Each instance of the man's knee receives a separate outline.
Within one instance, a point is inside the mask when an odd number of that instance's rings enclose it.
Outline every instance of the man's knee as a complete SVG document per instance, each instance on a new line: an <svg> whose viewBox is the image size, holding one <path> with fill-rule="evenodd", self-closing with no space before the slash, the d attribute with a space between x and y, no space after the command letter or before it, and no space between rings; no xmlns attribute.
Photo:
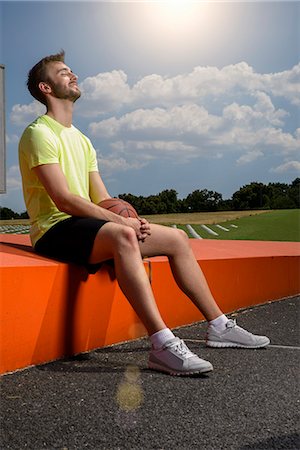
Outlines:
<svg viewBox="0 0 300 450"><path fill-rule="evenodd" d="M133 228L126 226L120 226L120 227L115 234L114 237L115 242L118 247L134 248L138 248L138 242L136 234Z"/></svg>
<svg viewBox="0 0 300 450"><path fill-rule="evenodd" d="M96 236L93 248L91 253L89 262L94 263L113 258L118 254L130 254L135 248L139 250L137 239L135 232L133 229L127 226L120 225L110 222L109 222L101 228Z"/></svg>
<svg viewBox="0 0 300 450"><path fill-rule="evenodd" d="M176 252L185 251L183 252L190 251L191 247L190 246L189 238L185 231L180 229L175 229L174 232L173 243L173 247Z"/></svg>
<svg viewBox="0 0 300 450"><path fill-rule="evenodd" d="M120 239L122 239L126 241L127 242L134 242L134 244L137 240L137 237L135 232L133 228L126 226L122 226L120 230Z"/></svg>
<svg viewBox="0 0 300 450"><path fill-rule="evenodd" d="M184 241L187 242L188 242L189 238L187 234L184 230L181 229L177 229L178 235L179 233L179 238Z"/></svg>
<svg viewBox="0 0 300 450"><path fill-rule="evenodd" d="M174 237L177 243L180 243L187 244L189 240L188 236L184 230L177 228L179 229L173 229Z"/></svg>

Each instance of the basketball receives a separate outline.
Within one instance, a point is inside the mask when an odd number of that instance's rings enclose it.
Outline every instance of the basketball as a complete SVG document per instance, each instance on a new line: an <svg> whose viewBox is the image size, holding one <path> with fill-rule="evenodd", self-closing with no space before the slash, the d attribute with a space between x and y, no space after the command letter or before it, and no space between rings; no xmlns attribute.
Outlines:
<svg viewBox="0 0 300 450"><path fill-rule="evenodd" d="M114 213L127 218L137 218L139 217L137 212L130 203L118 198L111 198L103 200L99 204L99 206L108 210L114 212Z"/></svg>

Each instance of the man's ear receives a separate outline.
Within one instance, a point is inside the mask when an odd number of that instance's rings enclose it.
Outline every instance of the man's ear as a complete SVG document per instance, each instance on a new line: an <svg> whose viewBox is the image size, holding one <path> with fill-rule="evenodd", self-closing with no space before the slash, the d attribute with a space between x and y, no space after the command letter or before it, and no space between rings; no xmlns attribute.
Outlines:
<svg viewBox="0 0 300 450"><path fill-rule="evenodd" d="M38 86L39 86L39 88L43 94L50 94L51 92L51 88L49 84L45 82L40 82Z"/></svg>

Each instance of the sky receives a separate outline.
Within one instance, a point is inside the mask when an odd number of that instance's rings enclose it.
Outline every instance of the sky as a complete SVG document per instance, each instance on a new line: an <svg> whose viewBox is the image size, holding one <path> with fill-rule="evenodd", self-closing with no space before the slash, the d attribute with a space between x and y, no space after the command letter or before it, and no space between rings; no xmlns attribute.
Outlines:
<svg viewBox="0 0 300 450"><path fill-rule="evenodd" d="M82 95L75 105L73 124L90 138L96 150L101 175L111 196L127 193L145 196L157 194L166 189L175 189L181 199L197 189L207 189L219 192L225 200L241 187L253 181L291 183L300 173L300 3L296 1L205 1L171 0L163 2L127 1L63 1L0 1L0 64L5 65L6 136L7 194L0 194L0 204L19 212L25 211L18 162L18 142L26 126L46 110L31 97L26 87L27 74L31 67L43 57L65 49L66 63L78 76Z"/></svg>

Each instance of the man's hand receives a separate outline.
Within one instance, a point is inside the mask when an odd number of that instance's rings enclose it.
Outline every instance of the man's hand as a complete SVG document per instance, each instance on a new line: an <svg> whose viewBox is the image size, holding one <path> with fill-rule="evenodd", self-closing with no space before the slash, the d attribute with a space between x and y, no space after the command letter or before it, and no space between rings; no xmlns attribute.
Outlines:
<svg viewBox="0 0 300 450"><path fill-rule="evenodd" d="M140 240L144 241L147 237L151 235L151 230L150 223L144 218L140 218L140 231L142 235L142 237Z"/></svg>
<svg viewBox="0 0 300 450"><path fill-rule="evenodd" d="M142 218L126 218L125 220L125 224L131 227L135 230L136 234L138 240L143 242L151 233L150 225L148 221L146 219Z"/></svg>

